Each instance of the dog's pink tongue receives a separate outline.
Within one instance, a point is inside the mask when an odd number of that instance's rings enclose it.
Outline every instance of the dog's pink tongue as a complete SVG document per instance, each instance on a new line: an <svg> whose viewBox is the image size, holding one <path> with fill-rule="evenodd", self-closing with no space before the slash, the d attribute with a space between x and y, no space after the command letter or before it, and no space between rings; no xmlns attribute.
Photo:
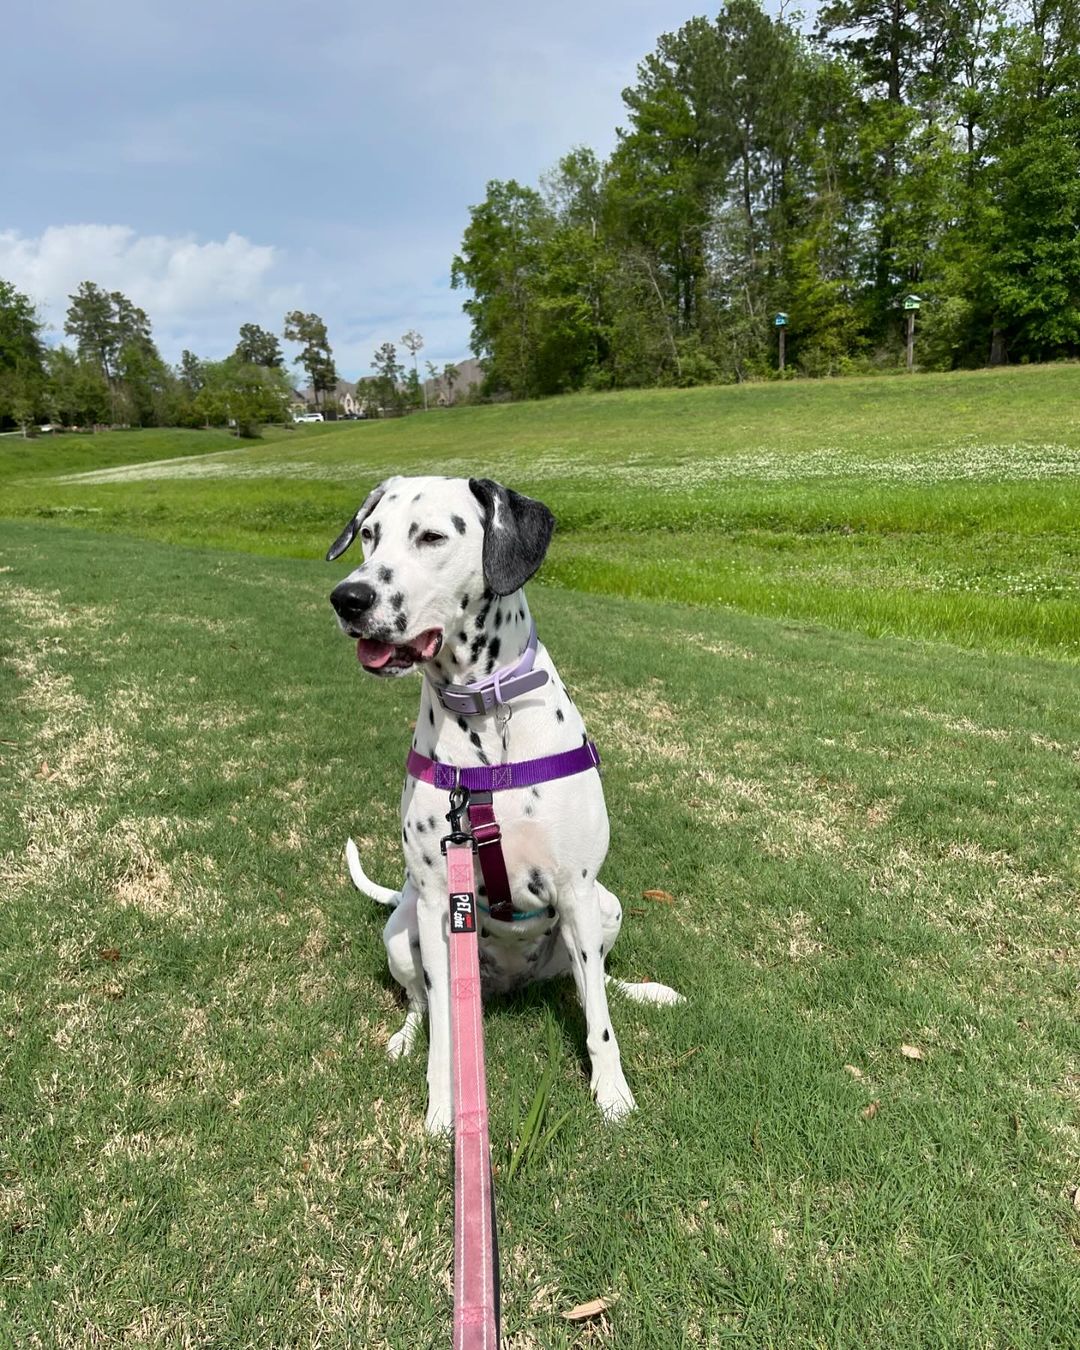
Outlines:
<svg viewBox="0 0 1080 1350"><path fill-rule="evenodd" d="M378 669L385 665L390 659L394 651L394 645L362 638L357 641L357 654L359 662L367 668Z"/></svg>

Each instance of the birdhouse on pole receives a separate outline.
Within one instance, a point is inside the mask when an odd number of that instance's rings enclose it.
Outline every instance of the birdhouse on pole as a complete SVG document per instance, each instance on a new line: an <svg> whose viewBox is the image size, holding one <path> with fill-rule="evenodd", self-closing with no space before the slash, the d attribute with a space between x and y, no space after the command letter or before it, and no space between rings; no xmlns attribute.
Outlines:
<svg viewBox="0 0 1080 1350"><path fill-rule="evenodd" d="M913 372L914 329L915 325L915 315L921 304L921 298L915 294L908 294L903 300L903 307L907 314L907 329L906 364L908 373Z"/></svg>
<svg viewBox="0 0 1080 1350"><path fill-rule="evenodd" d="M782 373L785 368L785 335L788 318L787 312L780 311L775 314L774 325L778 331L778 370Z"/></svg>

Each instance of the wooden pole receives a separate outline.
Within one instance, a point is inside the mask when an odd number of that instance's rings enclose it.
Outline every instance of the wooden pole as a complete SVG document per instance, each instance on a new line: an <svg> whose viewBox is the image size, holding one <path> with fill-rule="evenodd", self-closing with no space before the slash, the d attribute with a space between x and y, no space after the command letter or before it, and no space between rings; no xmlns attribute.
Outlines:
<svg viewBox="0 0 1080 1350"><path fill-rule="evenodd" d="M913 354L914 342L915 310L908 310L907 338L906 361L908 374L913 372Z"/></svg>
<svg viewBox="0 0 1080 1350"><path fill-rule="evenodd" d="M785 327L780 326L778 330L779 336L779 359L778 368L781 373L785 370Z"/></svg>

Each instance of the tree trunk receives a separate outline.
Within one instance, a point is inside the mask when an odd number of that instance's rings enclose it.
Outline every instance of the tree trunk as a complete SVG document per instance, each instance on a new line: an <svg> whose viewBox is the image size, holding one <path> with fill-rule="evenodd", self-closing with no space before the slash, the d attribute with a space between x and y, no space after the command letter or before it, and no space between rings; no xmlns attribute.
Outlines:
<svg viewBox="0 0 1080 1350"><path fill-rule="evenodd" d="M1007 354L1004 329L995 321L992 330L989 364L994 367L1005 364L1007 360Z"/></svg>

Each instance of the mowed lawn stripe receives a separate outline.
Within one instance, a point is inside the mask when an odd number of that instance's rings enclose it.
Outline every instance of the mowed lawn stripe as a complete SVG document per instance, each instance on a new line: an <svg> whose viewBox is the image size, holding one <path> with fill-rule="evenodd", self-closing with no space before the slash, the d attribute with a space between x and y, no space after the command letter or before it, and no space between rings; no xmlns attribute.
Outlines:
<svg viewBox="0 0 1080 1350"><path fill-rule="evenodd" d="M1070 664L853 635L815 626L546 588L533 593L539 624L603 751L614 844L603 876L628 909L612 972L673 982L688 998L678 1009L614 1008L627 1073L642 1108L620 1131L604 1130L588 1097L581 1015L568 982L492 1005L486 1012L508 1330L518 1346L775 1344L1071 1345L1076 1328L1080 1093L1075 1039L1080 713ZM335 568L21 524L0 526L0 777L0 1062L5 1159L0 1188L0 1342L43 1343L422 1345L441 1342L449 1324L449 1149L423 1137L424 1057L390 1067L383 1046L402 1015L377 936L385 914L351 890L340 854L346 833L356 836L371 874L388 883L400 876L396 803L418 687L365 681L325 602ZM526 1109L542 1068L549 1014L564 1049L553 1093L567 1120L543 1155L506 1181L514 1109ZM560 1316L575 1303L617 1293L604 1323L582 1332Z"/></svg>

